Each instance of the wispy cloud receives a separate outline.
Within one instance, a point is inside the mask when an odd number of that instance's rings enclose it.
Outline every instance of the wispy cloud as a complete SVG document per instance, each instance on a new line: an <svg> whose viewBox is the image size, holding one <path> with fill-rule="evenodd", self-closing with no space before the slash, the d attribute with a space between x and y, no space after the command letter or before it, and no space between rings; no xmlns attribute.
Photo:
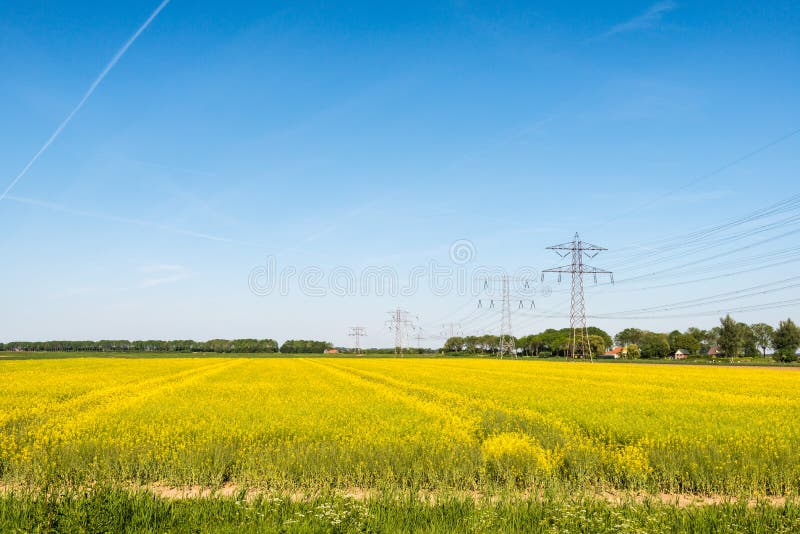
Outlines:
<svg viewBox="0 0 800 534"><path fill-rule="evenodd" d="M165 232L188 236L200 239L211 241L231 243L248 246L258 246L252 243L243 242L220 236L198 232L186 229L174 227L149 221L124 217L96 212L82 210L78 210L57 204L30 198L9 195L5 199L15 202L39 207L62 213L76 216L92 218L104 221L134 225L139 227L150 228Z"/></svg>
<svg viewBox="0 0 800 534"><path fill-rule="evenodd" d="M141 267L139 270L147 276L140 281L139 288L148 288L177 282L188 278L189 272L184 266L172 264L161 264L157 265L149 265Z"/></svg>
<svg viewBox="0 0 800 534"><path fill-rule="evenodd" d="M98 288L93 286L79 286L77 287L71 287L65 288L59 291L52 295L54 299L66 299L78 297L86 295L94 294L98 292Z"/></svg>
<svg viewBox="0 0 800 534"><path fill-rule="evenodd" d="M156 264L154 265L145 265L140 268L140 272L147 273L158 273L169 272L182 271L185 269L182 265L176 264Z"/></svg>
<svg viewBox="0 0 800 534"><path fill-rule="evenodd" d="M186 168L172 165L168 165L156 162L145 161L140 159L129 159L127 161L134 164L147 167L168 171L173 173L195 175L215 178L219 175L215 173L202 170Z"/></svg>
<svg viewBox="0 0 800 534"><path fill-rule="evenodd" d="M32 166L56 139L73 118L83 106L103 80L135 41L147 28L150 24L171 0L163 0L138 29L115 54L98 76L94 80L78 103L59 125L35 155L30 159L17 176L13 179L0 196L0 200L5 199L8 194L27 173Z"/></svg>
<svg viewBox="0 0 800 534"><path fill-rule="evenodd" d="M663 1L652 5L644 12L624 22L617 24L602 35L607 37L623 33L637 31L649 28L657 25L665 14L673 10L677 7L677 3L670 1Z"/></svg>

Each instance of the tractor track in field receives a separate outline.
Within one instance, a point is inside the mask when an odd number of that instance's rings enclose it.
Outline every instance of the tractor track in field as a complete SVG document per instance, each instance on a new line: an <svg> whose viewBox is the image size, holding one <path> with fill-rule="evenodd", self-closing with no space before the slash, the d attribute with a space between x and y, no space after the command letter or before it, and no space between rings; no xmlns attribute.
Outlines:
<svg viewBox="0 0 800 534"><path fill-rule="evenodd" d="M245 360L231 360L222 362L210 363L164 376L128 382L86 392L59 404L55 407L49 406L36 408L21 412L18 417L12 417L0 424L0 431L7 431L13 427L17 427L17 432L27 433L38 428L56 425L68 418L71 424L85 420L97 413L105 411L113 412L123 408L133 402L138 402L160 394L166 390L188 386L196 381L233 367L243 364ZM120 403L121 399L128 403Z"/></svg>
<svg viewBox="0 0 800 534"><path fill-rule="evenodd" d="M464 418L478 416L479 422L491 417L501 420L540 441L541 435L530 434L530 425L545 427L552 434L559 436L558 441L574 440L590 442L593 440L581 426L571 424L551 414L547 414L524 408L512 408L492 400L471 397L458 393L429 386L415 384L393 378L377 372L365 371L339 364L314 362L315 364L332 369L336 369L352 379L360 379L360 383L372 383L391 390L406 397L439 406L447 412L456 415L464 411L464 408L472 408L464 414ZM481 440L485 437L481 431L475 437Z"/></svg>

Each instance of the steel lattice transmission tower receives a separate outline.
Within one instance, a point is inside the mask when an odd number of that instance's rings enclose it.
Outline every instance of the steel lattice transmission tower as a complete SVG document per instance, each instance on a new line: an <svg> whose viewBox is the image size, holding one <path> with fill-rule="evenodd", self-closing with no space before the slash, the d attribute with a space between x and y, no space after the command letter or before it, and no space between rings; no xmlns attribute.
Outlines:
<svg viewBox="0 0 800 534"><path fill-rule="evenodd" d="M390 331L393 331L395 335L395 353L402 355L403 351L404 343L408 331L415 329L414 323L409 318L408 312L398 307L394 310L387 312L391 317L386 322Z"/></svg>
<svg viewBox="0 0 800 534"><path fill-rule="evenodd" d="M417 343L418 353L422 355L422 348L421 341L426 338L423 336L423 332L422 328L418 328L416 337Z"/></svg>
<svg viewBox="0 0 800 534"><path fill-rule="evenodd" d="M454 337L463 335L460 323L450 322L452 323L443 324L442 327L443 329L441 335L449 339Z"/></svg>
<svg viewBox="0 0 800 534"><path fill-rule="evenodd" d="M355 337L355 348L356 354L361 354L360 338L366 336L366 328L361 326L353 326L348 328L348 335Z"/></svg>
<svg viewBox="0 0 800 534"><path fill-rule="evenodd" d="M530 289L531 281L525 278L510 278L507 274L502 276L493 278L488 278L484 280L484 289L494 288L495 283L499 283L502 296L501 303L501 318L500 325L498 354L499 358L503 358L507 353L517 358L518 356L512 330L511 291L511 282L519 283L523 284L526 290ZM525 307L523 300L527 300L529 297L521 297L517 295L515 299L520 298L519 303L520 310ZM493 298L489 300L488 308L495 309L495 300ZM483 308L483 300L478 300L478 308ZM534 301L530 297L530 307L534 309Z"/></svg>
<svg viewBox="0 0 800 534"><path fill-rule="evenodd" d="M591 361L592 353L587 331L583 279L583 274L592 274L596 283L598 274L608 274L613 284L613 272L588 265L584 263L584 257L593 258L606 249L580 240L578 233L576 233L572 242L547 247L547 249L555 251L560 257L565 258L571 255L571 265L566 265L544 270L542 274L542 281L546 273L558 273L558 279L560 283L562 273L570 273L572 282L571 297L570 326L572 330L571 347L572 358L584 358L588 356Z"/></svg>
<svg viewBox="0 0 800 534"><path fill-rule="evenodd" d="M502 288L502 297L501 320L500 330L499 353L499 358L502 359L505 354L511 354L516 358L517 356L514 338L512 334L510 295L510 285L508 276L504 275L501 280Z"/></svg>

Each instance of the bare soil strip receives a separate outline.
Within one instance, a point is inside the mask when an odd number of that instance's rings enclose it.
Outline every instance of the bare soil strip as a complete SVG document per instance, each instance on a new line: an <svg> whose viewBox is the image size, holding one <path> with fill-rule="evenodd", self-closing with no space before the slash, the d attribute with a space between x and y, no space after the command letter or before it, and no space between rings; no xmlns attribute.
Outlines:
<svg viewBox="0 0 800 534"><path fill-rule="evenodd" d="M320 496L319 491L308 491L278 492L260 488L241 486L231 483L216 487L194 485L178 486L155 484L140 486L131 486L130 489L148 491L159 497L167 499L218 498L231 498L243 495L245 500L253 500L259 496L285 498L295 502L308 501ZM605 490L590 492L577 497L601 500L618 505L629 503L641 504L647 502L656 502L681 508L697 506L707 506L733 502L741 502L741 498L729 495L709 495L666 493L649 493ZM495 494L487 494L477 491L454 491L440 492L428 490L421 490L416 493L420 501L434 504L441 498L455 498L473 501L477 504L498 502L502 496ZM363 501L380 497L380 490L356 487L350 487L334 492L343 497ZM746 502L751 508L763 503L775 506L784 506L786 502L796 500L789 497L774 496L748 497ZM513 500L542 499L541 493L521 492L508 495Z"/></svg>
<svg viewBox="0 0 800 534"><path fill-rule="evenodd" d="M131 491L147 491L158 497L170 500L219 498L242 498L247 501L253 501L259 497L286 499L293 502L306 502L325 495L318 490L300 491L282 491L259 487L250 487L229 483L218 486L186 485L174 485L154 483L145 485L129 485L124 487ZM712 495L669 493L652 493L608 490L569 495L573 499L602 500L615 505L638 504L653 502L683 508L741 502L742 498L730 495ZM477 505L500 502L501 498L521 501L544 498L541 494L527 491L501 495L484 493L477 491L451 491L441 492L429 490L420 490L416 493L420 501L433 505L439 500L452 498L471 500ZM376 489L352 487L333 491L341 497L362 501L381 497L381 491ZM776 496L746 497L747 506L754 507L760 504L766 504L779 507L789 502L797 502L799 497ZM21 485L0 484L0 495L26 493L32 490Z"/></svg>

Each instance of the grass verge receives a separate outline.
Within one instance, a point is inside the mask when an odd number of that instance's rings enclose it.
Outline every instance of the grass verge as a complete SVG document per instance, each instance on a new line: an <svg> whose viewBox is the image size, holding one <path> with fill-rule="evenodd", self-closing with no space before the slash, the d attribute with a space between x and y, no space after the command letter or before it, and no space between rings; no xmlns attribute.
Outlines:
<svg viewBox="0 0 800 534"><path fill-rule="evenodd" d="M694 532L800 532L800 506L790 501L778 507L767 503L727 502L710 505L683 507L653 501L612 503L597 499L544 496L538 499L486 501L452 498L423 502L416 495L382 496L361 500L337 494L315 496L303 501L275 496L262 496L246 500L244 494L228 497L165 499L149 492L110 488L94 488L86 491L61 493L10 493L0 496L0 531L7 532L424 532Z"/></svg>

